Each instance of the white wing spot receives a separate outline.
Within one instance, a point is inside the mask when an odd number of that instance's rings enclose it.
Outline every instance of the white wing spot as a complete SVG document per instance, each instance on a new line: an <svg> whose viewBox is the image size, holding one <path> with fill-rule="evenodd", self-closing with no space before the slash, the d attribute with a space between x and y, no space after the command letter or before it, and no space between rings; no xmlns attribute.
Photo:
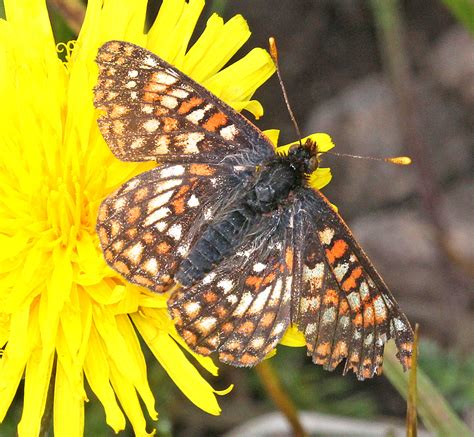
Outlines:
<svg viewBox="0 0 474 437"><path fill-rule="evenodd" d="M216 273L215 272L211 272L203 278L202 283L205 285L211 284L214 279L216 275Z"/></svg>
<svg viewBox="0 0 474 437"><path fill-rule="evenodd" d="M187 98L189 94L189 92L179 88L173 88L175 89L171 89L168 93L173 96L178 98L183 99Z"/></svg>
<svg viewBox="0 0 474 437"><path fill-rule="evenodd" d="M253 271L258 273L264 270L266 266L265 264L259 262L259 263L254 264L253 269Z"/></svg>
<svg viewBox="0 0 474 437"><path fill-rule="evenodd" d="M182 179L170 179L163 181L156 187L155 192L157 194L171 189L175 187L180 185L182 183Z"/></svg>
<svg viewBox="0 0 474 437"><path fill-rule="evenodd" d="M137 70L131 70L128 72L128 76L131 78L136 78L138 75L139 74Z"/></svg>
<svg viewBox="0 0 474 437"><path fill-rule="evenodd" d="M196 124L203 118L205 114L205 110L203 109L197 109L187 115L186 118L187 119L193 123Z"/></svg>
<svg viewBox="0 0 474 437"><path fill-rule="evenodd" d="M321 241L324 245L329 245L331 242L334 236L334 230L330 228L325 228L323 231L319 232L319 236Z"/></svg>
<svg viewBox="0 0 474 437"><path fill-rule="evenodd" d="M162 207L151 214L145 219L144 224L145 226L149 226L158 221L168 216L171 212L170 208Z"/></svg>
<svg viewBox="0 0 474 437"><path fill-rule="evenodd" d="M201 310L201 306L199 302L188 302L184 304L184 309L187 315L192 317L196 317L200 311Z"/></svg>
<svg viewBox="0 0 474 437"><path fill-rule="evenodd" d="M253 299L253 295L249 292L245 292L242 296L239 303L237 307L233 312L233 316L239 317L243 315L244 314L251 303Z"/></svg>
<svg viewBox="0 0 474 437"><path fill-rule="evenodd" d="M177 137L179 142L184 148L184 152L187 154L194 154L200 152L197 146L199 142L203 140L205 136L204 133L194 132L189 134L188 134Z"/></svg>
<svg viewBox="0 0 474 437"><path fill-rule="evenodd" d="M225 279L223 279L217 283L217 286L221 288L223 291L227 293L229 291L233 288L234 284L231 280Z"/></svg>
<svg viewBox="0 0 474 437"><path fill-rule="evenodd" d="M167 95L165 95L161 97L160 101L161 105L169 109L174 109L178 105L178 101L175 97Z"/></svg>
<svg viewBox="0 0 474 437"><path fill-rule="evenodd" d="M151 133L157 130L160 125L160 124L159 120L155 119L150 119L143 123L143 127L147 132Z"/></svg>
<svg viewBox="0 0 474 437"><path fill-rule="evenodd" d="M160 135L155 141L155 146L154 150L156 154L167 154L169 151L168 146L170 142L169 137L166 135Z"/></svg>
<svg viewBox="0 0 474 437"><path fill-rule="evenodd" d="M338 282L339 280L340 282L347 272L349 268L349 263L345 262L347 263L341 263L337 265L334 269L334 273Z"/></svg>
<svg viewBox="0 0 474 437"><path fill-rule="evenodd" d="M377 296L373 301L375 312L376 317L385 320L385 319L387 315L386 307L382 297L381 296Z"/></svg>
<svg viewBox="0 0 474 437"><path fill-rule="evenodd" d="M254 314L258 313L263 310L267 302L268 297L271 290L271 287L267 287L263 292L259 293L257 297L254 301L252 305L249 310L249 314Z"/></svg>
<svg viewBox="0 0 474 437"><path fill-rule="evenodd" d="M149 258L143 265L143 269L152 275L156 275L158 272L158 264L156 259L154 258Z"/></svg>
<svg viewBox="0 0 474 437"><path fill-rule="evenodd" d="M127 82L125 85L125 87L129 89L133 88L137 85L136 81L130 80L132 81Z"/></svg>
<svg viewBox="0 0 474 437"><path fill-rule="evenodd" d="M215 317L206 317L195 321L196 326L201 333L206 333L210 331L216 324L217 320Z"/></svg>
<svg viewBox="0 0 474 437"><path fill-rule="evenodd" d="M167 167L160 171L160 178L164 179L170 177L175 177L184 174L185 170L184 166L180 165L174 165L176 166Z"/></svg>
<svg viewBox="0 0 474 437"><path fill-rule="evenodd" d="M369 289L368 285L366 281L362 281L359 288L360 295L363 301L367 300L370 296Z"/></svg>
<svg viewBox="0 0 474 437"><path fill-rule="evenodd" d="M361 302L359 294L356 292L351 292L347 297L351 310L357 310L360 308Z"/></svg>
<svg viewBox="0 0 474 437"><path fill-rule="evenodd" d="M116 199L114 203L114 208L117 210L121 210L126 204L126 199L123 197Z"/></svg>
<svg viewBox="0 0 474 437"><path fill-rule="evenodd" d="M199 199L193 194L192 194L189 199L187 203L188 206L191 207L196 207L200 205Z"/></svg>
<svg viewBox="0 0 474 437"><path fill-rule="evenodd" d="M325 311L324 312L322 316L322 324L329 324L334 322L336 318L336 308L334 307L330 307L332 308L329 308Z"/></svg>
<svg viewBox="0 0 474 437"><path fill-rule="evenodd" d="M402 331L406 330L406 326L404 322L401 320L397 318L393 318L393 322L397 331Z"/></svg>
<svg viewBox="0 0 474 437"><path fill-rule="evenodd" d="M265 342L265 338L260 336L255 338L251 341L251 346L252 348L257 350L261 348L264 344Z"/></svg>
<svg viewBox="0 0 474 437"><path fill-rule="evenodd" d="M141 108L141 111L145 113L150 114L153 112L153 106L148 104L143 104Z"/></svg>
<svg viewBox="0 0 474 437"><path fill-rule="evenodd" d="M173 194L174 192L173 190L169 190L155 197L148 202L147 208L147 212L150 213L156 209L162 206L167 203Z"/></svg>
<svg viewBox="0 0 474 437"><path fill-rule="evenodd" d="M130 145L130 146L132 149L136 149L142 147L145 141L144 138L136 138Z"/></svg>
<svg viewBox="0 0 474 437"><path fill-rule="evenodd" d="M162 84L171 85L177 82L178 79L174 76L170 74L166 73L162 71L158 71L153 74L153 76L152 80L154 80L154 81Z"/></svg>
<svg viewBox="0 0 474 437"><path fill-rule="evenodd" d="M176 241L178 241L181 237L182 232L182 228L181 224L173 224L169 229L167 233L167 235L168 235Z"/></svg>
<svg viewBox="0 0 474 437"><path fill-rule="evenodd" d="M163 232L168 226L167 222L163 221L158 221L154 226L159 232Z"/></svg>
<svg viewBox="0 0 474 437"><path fill-rule="evenodd" d="M140 180L138 179L134 179L130 181L129 181L124 188L125 189L121 192L124 193L128 192L136 188L140 184Z"/></svg>
<svg viewBox="0 0 474 437"><path fill-rule="evenodd" d="M154 67L156 67L158 63L157 63L156 59L149 55L143 59L143 63L147 66Z"/></svg>
<svg viewBox="0 0 474 437"><path fill-rule="evenodd" d="M233 305L237 303L238 301L238 299L236 295L230 294L232 295L227 296L226 299L231 305Z"/></svg>
<svg viewBox="0 0 474 437"><path fill-rule="evenodd" d="M132 263L137 264L140 260L143 250L143 246L141 242L139 242L132 246L124 252L124 254Z"/></svg>
<svg viewBox="0 0 474 437"><path fill-rule="evenodd" d="M235 137L237 133L237 130L233 124L223 128L220 130L220 134L224 139L229 140L233 140Z"/></svg>

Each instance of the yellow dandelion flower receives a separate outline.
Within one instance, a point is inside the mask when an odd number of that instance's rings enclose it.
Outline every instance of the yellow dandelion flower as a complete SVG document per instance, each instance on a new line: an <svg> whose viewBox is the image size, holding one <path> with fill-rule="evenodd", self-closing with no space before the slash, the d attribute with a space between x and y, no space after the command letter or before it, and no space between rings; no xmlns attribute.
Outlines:
<svg viewBox="0 0 474 437"><path fill-rule="evenodd" d="M18 430L20 436L38 436L50 384L54 384L54 430L56 435L82 435L84 427L85 380L104 407L107 424L116 432L123 429L127 417L137 435L146 435L143 404L152 420L157 418L154 396L148 382L145 360L138 339L139 335L182 392L201 409L212 414L219 414L216 392L200 375L177 344L183 345L167 315L165 297L145 294L141 288L127 283L107 266L100 251L95 229L98 205L108 194L131 177L150 168L151 163L122 163L112 156L97 127L92 91L97 79L97 68L94 61L99 46L109 39L126 40L148 48L187 73L238 110L247 109L257 117L263 113L259 102L250 100L253 93L275 70L271 59L264 49L253 49L239 61L222 69L251 34L241 15L225 22L214 14L197 42L188 50L189 42L205 0L165 0L148 34L143 32L147 1L89 0L85 20L76 43L67 45L66 63L59 60L44 0L5 0L6 20L0 20L0 98L0 243L0 347L4 345L0 362L0 422L4 419L20 383L24 377L24 406ZM217 369L209 358L195 356L201 366L215 376Z"/></svg>

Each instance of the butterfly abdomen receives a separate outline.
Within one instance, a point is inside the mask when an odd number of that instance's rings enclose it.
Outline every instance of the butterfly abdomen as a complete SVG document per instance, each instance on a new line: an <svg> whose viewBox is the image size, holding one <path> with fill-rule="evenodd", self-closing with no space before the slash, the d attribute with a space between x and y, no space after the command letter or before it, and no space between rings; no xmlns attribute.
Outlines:
<svg viewBox="0 0 474 437"><path fill-rule="evenodd" d="M258 173L254 186L243 196L237 201L233 209L219 219L210 223L202 235L191 248L186 258L182 261L174 278L182 285L188 287L194 284L205 276L209 272L222 260L234 252L249 233L250 229L257 223L262 214L268 213L277 208L288 196L291 190L297 184L297 178L293 169L285 163L279 161Z"/></svg>
<svg viewBox="0 0 474 437"><path fill-rule="evenodd" d="M241 207L231 212L219 221L215 223L211 223L203 234L191 249L188 255L181 263L175 277L178 282L184 286L191 286L211 271L214 266L231 253L236 246L240 243L257 217L254 211L253 211L241 204Z"/></svg>

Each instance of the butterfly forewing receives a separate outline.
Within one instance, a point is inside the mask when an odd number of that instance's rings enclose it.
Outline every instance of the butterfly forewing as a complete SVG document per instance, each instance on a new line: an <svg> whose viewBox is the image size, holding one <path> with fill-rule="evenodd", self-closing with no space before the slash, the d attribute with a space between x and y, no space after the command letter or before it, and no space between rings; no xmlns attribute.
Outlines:
<svg viewBox="0 0 474 437"><path fill-rule="evenodd" d="M247 120L190 78L154 54L128 42L112 41L103 45L98 52L99 79L95 91L95 106L105 112L99 119L99 127L110 148L118 158L127 161L156 160L160 162L208 162L220 162L224 159L236 162L244 160L248 164L260 164L274 156L274 148L265 136Z"/></svg>

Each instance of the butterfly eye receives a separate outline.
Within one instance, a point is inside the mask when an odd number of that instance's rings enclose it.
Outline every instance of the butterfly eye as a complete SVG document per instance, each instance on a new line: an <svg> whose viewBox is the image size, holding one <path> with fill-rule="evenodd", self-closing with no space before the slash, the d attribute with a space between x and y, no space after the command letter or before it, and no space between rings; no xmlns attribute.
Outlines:
<svg viewBox="0 0 474 437"><path fill-rule="evenodd" d="M289 151L289 155L296 155L299 149L300 149L300 145L298 144L294 144L290 146Z"/></svg>
<svg viewBox="0 0 474 437"><path fill-rule="evenodd" d="M317 156L313 156L309 159L308 166L308 173L312 173L314 171L318 168L319 162Z"/></svg>

